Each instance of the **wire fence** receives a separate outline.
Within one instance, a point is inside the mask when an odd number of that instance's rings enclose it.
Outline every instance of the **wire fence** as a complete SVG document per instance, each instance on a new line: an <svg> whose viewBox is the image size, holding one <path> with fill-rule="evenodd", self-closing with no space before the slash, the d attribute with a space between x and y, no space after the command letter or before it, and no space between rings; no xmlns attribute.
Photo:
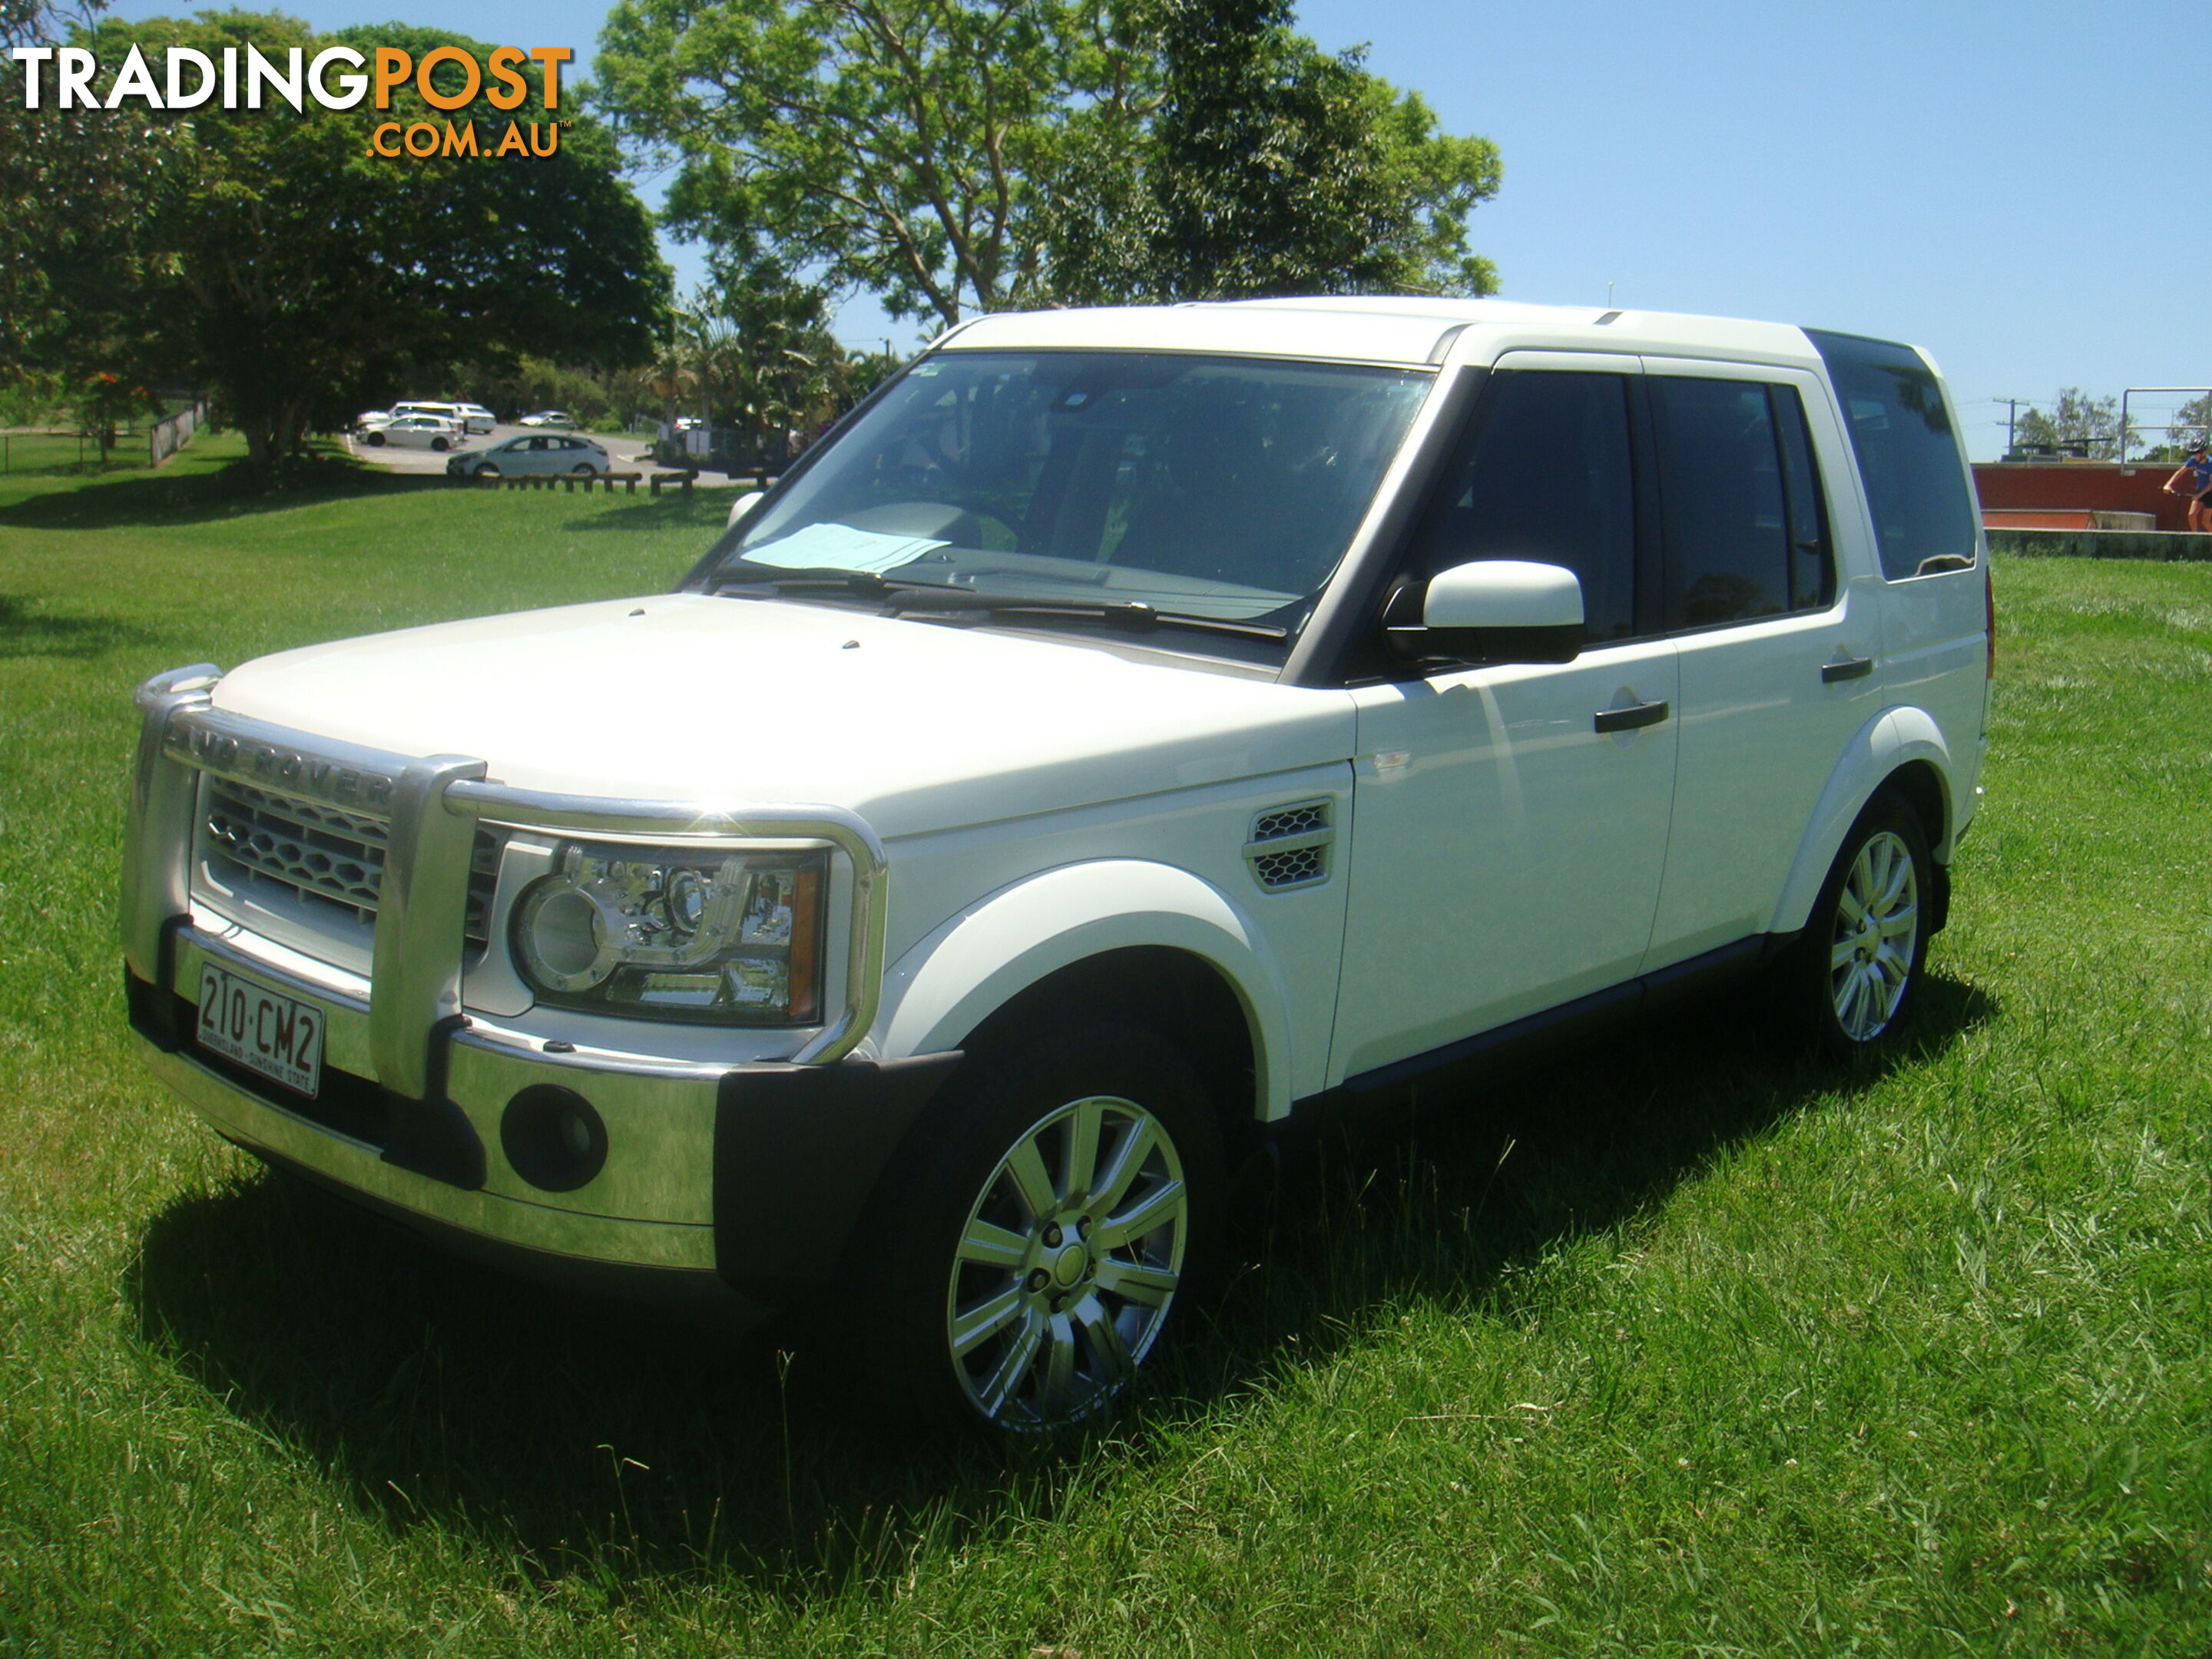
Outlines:
<svg viewBox="0 0 2212 1659"><path fill-rule="evenodd" d="M155 423L149 430L149 465L158 467L185 445L205 418L205 404L196 401L189 406Z"/></svg>
<svg viewBox="0 0 2212 1659"><path fill-rule="evenodd" d="M59 426L28 426L0 430L0 475L64 472L91 467L160 467L181 450L209 420L204 399L185 403L171 398L172 413L142 428L129 424L112 432L104 451L99 433ZM142 460L137 446L143 443Z"/></svg>
<svg viewBox="0 0 2212 1659"><path fill-rule="evenodd" d="M96 459L98 452L83 434L71 431L34 430L0 433L0 474L13 472L42 472L82 465L89 452Z"/></svg>

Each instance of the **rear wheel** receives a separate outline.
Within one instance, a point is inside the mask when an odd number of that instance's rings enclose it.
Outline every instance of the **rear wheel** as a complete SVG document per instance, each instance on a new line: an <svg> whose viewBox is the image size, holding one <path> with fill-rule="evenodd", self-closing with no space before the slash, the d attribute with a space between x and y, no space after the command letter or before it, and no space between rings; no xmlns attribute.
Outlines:
<svg viewBox="0 0 2212 1659"><path fill-rule="evenodd" d="M444 453L450 447L447 440L441 436L432 438L429 447L434 452Z"/></svg>
<svg viewBox="0 0 2212 1659"><path fill-rule="evenodd" d="M866 1298L860 1363L878 1368L868 1383L933 1419L1022 1434L1048 1433L1099 1415L1125 1392L1211 1256L1221 1195L1219 1136L1202 1083L1182 1054L1146 1027L1113 1019L1078 1027L989 1060L933 1109L925 1144L903 1186L880 1206L873 1295Z"/></svg>
<svg viewBox="0 0 2212 1659"><path fill-rule="evenodd" d="M1890 1042L1909 1018L1923 965L1933 878L1932 860L1918 817L1901 798L1884 793L1871 802L1846 836L1806 926L1784 963L1784 988L1794 1014L1822 1048L1845 1056L1875 1051Z"/></svg>
<svg viewBox="0 0 2212 1659"><path fill-rule="evenodd" d="M581 477L591 477L595 475L596 470L591 464L586 462L578 464L571 469L572 476Z"/></svg>

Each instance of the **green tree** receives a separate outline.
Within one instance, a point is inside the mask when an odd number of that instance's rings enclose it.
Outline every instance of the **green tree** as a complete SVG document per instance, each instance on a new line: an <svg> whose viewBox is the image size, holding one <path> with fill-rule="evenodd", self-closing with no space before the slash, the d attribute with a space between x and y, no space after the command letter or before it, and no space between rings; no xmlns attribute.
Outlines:
<svg viewBox="0 0 2212 1659"><path fill-rule="evenodd" d="M2117 397L2094 397L2077 387L2061 388L2048 413L2039 407L2031 407L2018 418L2014 441L2016 446L2082 447L2088 459L2115 459L2121 453L2120 416Z"/></svg>
<svg viewBox="0 0 2212 1659"><path fill-rule="evenodd" d="M969 311L1000 309L1037 299L1042 266L1036 173L1079 110L1094 122L1136 95L1139 54L1123 41L1118 0L621 0L609 15L597 61L596 105L656 161L682 162L671 189L666 222L749 262L768 256L788 270L817 270L827 286L869 289L894 316L935 317L950 325Z"/></svg>
<svg viewBox="0 0 2212 1659"><path fill-rule="evenodd" d="M1487 292L1495 274L1466 249L1465 213L1498 188L1498 154L1486 140L1444 137L1427 106L1291 32L1282 0L621 0L610 15L598 60L597 104L652 162L678 164L665 222L708 242L734 266L807 273L827 289L868 289L892 314L956 322L969 313L1079 300L1352 289L1443 289Z"/></svg>
<svg viewBox="0 0 2212 1659"><path fill-rule="evenodd" d="M220 418L243 429L257 463L293 453L308 430L333 428L434 364L511 364L524 352L618 364L644 358L660 321L666 283L644 209L621 179L612 137L587 118L563 129L553 156L381 155L368 142L379 120L448 122L410 85L386 110L328 110L310 97L299 112L271 99L270 108L131 112L163 142L164 167L133 229L139 259L109 304L137 325L136 356L172 381L210 389ZM483 62L489 49L457 35L387 24L318 38L294 19L236 11L96 28L91 44L111 74L136 43L152 58L173 43L210 53L251 44L276 57L289 47L399 46L418 58L434 46L454 45ZM514 119L545 124L550 118L536 82ZM59 301L73 336L83 332L79 301ZM477 134L480 151L495 149L504 118ZM459 64L438 71L449 93L461 82Z"/></svg>
<svg viewBox="0 0 2212 1659"><path fill-rule="evenodd" d="M50 63L40 71L47 91L36 110L27 107L24 67L4 54L15 46L51 46L92 23L105 0L55 6L47 0L0 0L0 380L20 386L35 377L61 402L100 374L138 379L147 362L144 319L132 302L152 257L143 234L152 200L174 165L174 145L127 111L58 107Z"/></svg>
<svg viewBox="0 0 2212 1659"><path fill-rule="evenodd" d="M1328 56L1291 29L1289 0L1160 0L1161 92L1150 130L1123 148L1103 143L1073 164L1052 213L1053 283L1062 296L1085 303L1361 291L1487 294L1496 289L1495 267L1468 251L1466 216L1499 187L1501 160L1488 139L1445 136L1425 103L1364 71L1358 52Z"/></svg>

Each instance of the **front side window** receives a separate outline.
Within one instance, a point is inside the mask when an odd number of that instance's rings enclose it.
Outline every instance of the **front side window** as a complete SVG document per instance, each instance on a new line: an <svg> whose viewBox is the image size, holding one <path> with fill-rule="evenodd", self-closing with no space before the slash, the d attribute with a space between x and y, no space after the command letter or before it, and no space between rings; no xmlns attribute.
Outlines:
<svg viewBox="0 0 2212 1659"><path fill-rule="evenodd" d="M1702 628L1820 607L1832 597L1832 580L1823 507L1801 406L1794 387L1725 379L1655 375L1649 381L1658 466L1665 560L1664 611L1668 630Z"/></svg>
<svg viewBox="0 0 2212 1659"><path fill-rule="evenodd" d="M1807 334L1826 362L1846 417L1846 425L1870 507L1882 571L1892 580L1944 568L1972 566L1975 555L1978 520L1957 435L1935 374L1912 347L1808 329Z"/></svg>
<svg viewBox="0 0 2212 1659"><path fill-rule="evenodd" d="M1586 643L1595 644L1631 636L1635 630L1635 530L1633 473L1626 376L1608 373L1503 369L1492 376L1476 419L1413 539L1406 574L1421 580L1461 563L1504 558L1554 564L1573 570L1583 588Z"/></svg>
<svg viewBox="0 0 2212 1659"><path fill-rule="evenodd" d="M933 595L985 611L1036 602L1021 621L1048 628L1081 605L1248 624L1254 637L1293 638L1345 552L1433 378L1428 370L1140 352L951 351L922 360L787 487L775 503L724 538L705 580L720 586L793 576L881 578L910 610L927 610Z"/></svg>

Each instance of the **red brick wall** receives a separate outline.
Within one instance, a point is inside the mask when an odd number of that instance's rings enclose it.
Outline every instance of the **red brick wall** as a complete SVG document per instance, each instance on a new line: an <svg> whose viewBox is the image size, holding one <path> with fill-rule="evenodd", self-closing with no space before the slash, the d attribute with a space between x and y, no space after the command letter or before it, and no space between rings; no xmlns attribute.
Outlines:
<svg viewBox="0 0 2212 1659"><path fill-rule="evenodd" d="M2168 465L2120 465L2106 461L2057 464L1976 464L1973 469L1981 505L1986 509L2116 510L2154 513L2160 531L2187 530L2185 501L2163 493L2163 485L2176 469Z"/></svg>

